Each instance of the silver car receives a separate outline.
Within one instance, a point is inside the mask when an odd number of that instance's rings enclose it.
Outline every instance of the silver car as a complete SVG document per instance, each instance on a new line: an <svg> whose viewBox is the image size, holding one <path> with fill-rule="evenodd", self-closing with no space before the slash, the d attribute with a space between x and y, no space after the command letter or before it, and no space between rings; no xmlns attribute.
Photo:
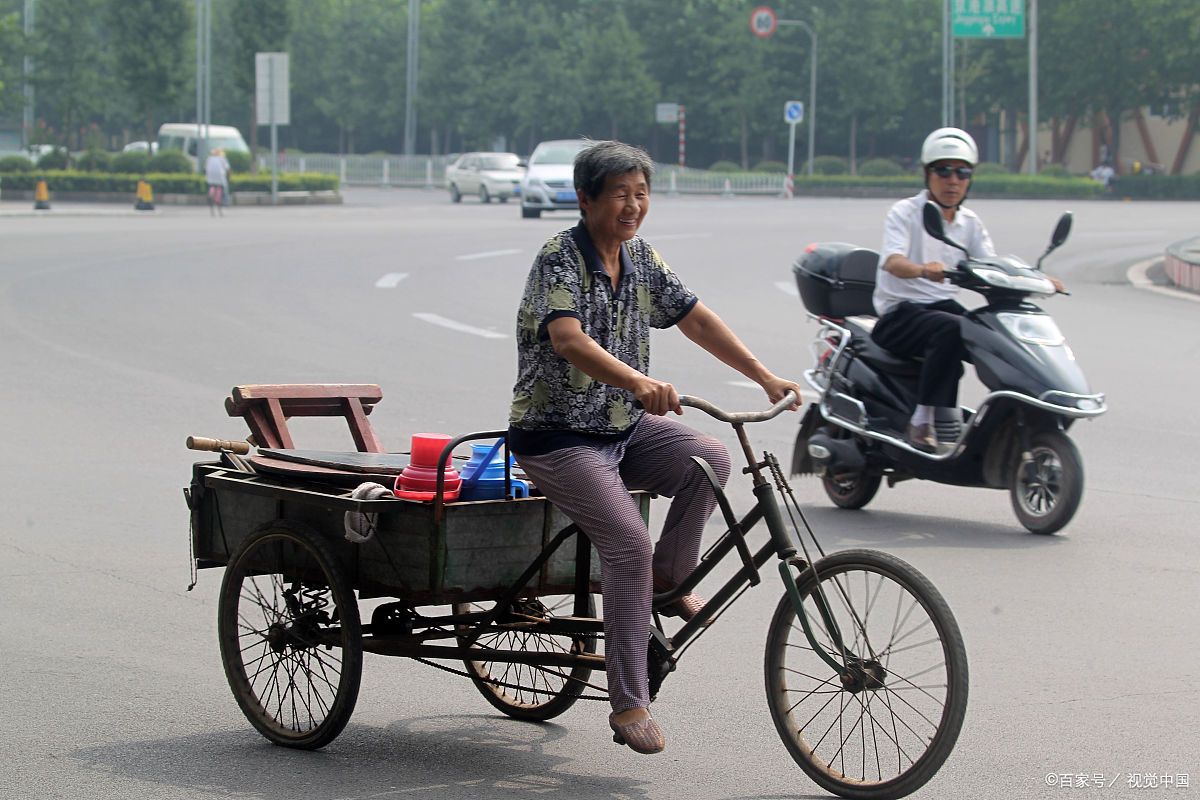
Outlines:
<svg viewBox="0 0 1200 800"><path fill-rule="evenodd" d="M452 201L458 204L464 194L478 195L481 202L488 203L494 198L498 198L502 203L519 193L523 171L517 154L500 152L470 152L462 155L446 169L445 182Z"/></svg>
<svg viewBox="0 0 1200 800"><path fill-rule="evenodd" d="M547 140L538 144L530 157L521 190L521 210L523 218L539 218L542 211L557 210L578 210L578 199L574 188L573 175L574 160L577 154L589 144L586 140Z"/></svg>

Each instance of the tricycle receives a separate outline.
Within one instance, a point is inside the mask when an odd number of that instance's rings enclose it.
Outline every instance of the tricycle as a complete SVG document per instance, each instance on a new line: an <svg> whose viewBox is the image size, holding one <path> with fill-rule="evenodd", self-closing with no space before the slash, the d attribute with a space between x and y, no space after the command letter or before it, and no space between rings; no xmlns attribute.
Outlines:
<svg viewBox="0 0 1200 800"><path fill-rule="evenodd" d="M218 452L217 460L195 463L185 493L191 514L192 568L225 567L217 613L222 662L235 698L251 724L273 744L311 750L330 744L348 722L357 699L364 652L410 658L469 678L490 704L515 720L549 720L582 699L606 700L606 688L593 675L604 671L603 622L596 612L600 565L584 533L534 489L527 497L448 502L441 477L462 444L482 439L506 447L504 431L482 431L452 438L438 455L438 489L428 503L358 490L372 476L381 484L403 468L408 454L382 452L365 416L379 396L377 386L368 407L354 392L288 386L235 388L226 408L251 423L252 443L191 439L188 446ZM726 528L685 581L653 598L654 621L647 647L651 696L655 699L682 656L746 590L762 581L762 569L774 559L784 588L771 620L763 665L768 707L778 734L800 768L824 789L847 798L901 798L927 783L949 756L962 726L968 695L968 666L962 637L947 603L928 579L898 557L865 548L826 553L809 526L774 454L753 452L744 425L773 419L795 401L791 395L764 412L727 412L697 397L681 396L680 402L733 426L756 501L739 519L712 471L707 469ZM358 452L295 451L284 421L288 413L342 414L350 421ZM671 632L659 612L695 588L728 557L741 565L694 617ZM761 521L767 536L752 549L748 534ZM367 526L368 536L347 536L350 519ZM650 495L636 494L647 520ZM368 622L360 612L374 601Z"/></svg>

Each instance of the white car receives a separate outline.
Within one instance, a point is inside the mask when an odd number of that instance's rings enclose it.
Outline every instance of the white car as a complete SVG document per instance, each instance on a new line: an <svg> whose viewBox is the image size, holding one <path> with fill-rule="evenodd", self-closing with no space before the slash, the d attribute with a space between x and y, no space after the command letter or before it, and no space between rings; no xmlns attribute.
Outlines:
<svg viewBox="0 0 1200 800"><path fill-rule="evenodd" d="M146 152L151 155L156 154L158 149L157 142L148 142L144 140L131 141L123 147L122 152Z"/></svg>
<svg viewBox="0 0 1200 800"><path fill-rule="evenodd" d="M464 194L478 195L482 203L489 203L493 197L499 199L502 203L519 194L521 180L524 173L518 156L512 153L498 152L470 152L462 155L446 168L445 184L453 203L460 202Z"/></svg>
<svg viewBox="0 0 1200 800"><path fill-rule="evenodd" d="M521 186L521 212L523 218L539 218L542 211L557 210L577 210L579 206L574 186L574 158L589 144L584 139L544 141L538 144L530 158L524 179Z"/></svg>

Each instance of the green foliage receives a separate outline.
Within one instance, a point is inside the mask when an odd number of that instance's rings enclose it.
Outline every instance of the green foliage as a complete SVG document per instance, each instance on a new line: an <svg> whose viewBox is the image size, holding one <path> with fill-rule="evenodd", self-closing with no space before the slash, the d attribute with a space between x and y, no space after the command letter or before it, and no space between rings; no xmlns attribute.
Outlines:
<svg viewBox="0 0 1200 800"><path fill-rule="evenodd" d="M1048 177L1057 177L1062 178L1072 176L1066 167L1060 164L1049 164L1039 168L1039 174Z"/></svg>
<svg viewBox="0 0 1200 800"><path fill-rule="evenodd" d="M251 171L252 158L250 154L242 151L231 151L226 151L225 155L230 167L231 173L246 173Z"/></svg>
<svg viewBox="0 0 1200 800"><path fill-rule="evenodd" d="M55 170L68 168L69 160L69 152L61 147L56 149L41 156L37 161L37 167L41 170Z"/></svg>
<svg viewBox="0 0 1200 800"><path fill-rule="evenodd" d="M148 160L147 169L152 172L165 173L189 173L195 171L190 159L179 150L165 150L155 154Z"/></svg>
<svg viewBox="0 0 1200 800"><path fill-rule="evenodd" d="M106 172L111 171L112 161L112 157L109 153L99 150L89 150L76 160L74 167L81 171L94 172Z"/></svg>
<svg viewBox="0 0 1200 800"><path fill-rule="evenodd" d="M847 160L839 156L825 155L823 156L816 156L813 160L813 173L819 175L843 175L849 172ZM807 173L806 167L803 171Z"/></svg>
<svg viewBox="0 0 1200 800"><path fill-rule="evenodd" d="M208 190L204 177L198 174L165 173L131 174L67 171L5 173L4 189L33 191L39 179L45 179L51 192L89 192L134 193L138 179L144 179L150 183L156 196L164 194L185 194L202 195ZM313 191L334 190L338 188L338 176L316 173L279 175L278 185L279 191ZM231 191L270 191L270 176L236 175L231 180Z"/></svg>
<svg viewBox="0 0 1200 800"><path fill-rule="evenodd" d="M0 173L20 173L33 171L34 165L32 161L24 156L20 155L10 155L8 156L0 157Z"/></svg>
<svg viewBox="0 0 1200 800"><path fill-rule="evenodd" d="M1200 200L1200 172L1189 175L1169 176L1165 175L1122 175L1114 178L1112 191L1116 196L1143 199L1163 199Z"/></svg>
<svg viewBox="0 0 1200 800"><path fill-rule="evenodd" d="M971 189L972 197L1004 197L1009 196L1031 198L1084 198L1101 196L1104 186L1088 178L1072 177L1065 178L1023 174L1001 175L997 174L978 177L973 181Z"/></svg>
<svg viewBox="0 0 1200 800"><path fill-rule="evenodd" d="M709 168L710 171L715 172L741 172L742 170L739 164L726 160L721 160L713 163Z"/></svg>
<svg viewBox="0 0 1200 800"><path fill-rule="evenodd" d="M981 162L975 166L975 177L989 175L1010 174L1008 167L998 162Z"/></svg>
<svg viewBox="0 0 1200 800"><path fill-rule="evenodd" d="M39 116L55 120L57 128L63 132L63 145L80 147L78 131L84 121L101 117L105 112L106 100L116 92L111 77L111 55L105 45L105 32L101 23L105 0L39 0L36 6L36 21L31 49L35 70L34 77Z"/></svg>
<svg viewBox="0 0 1200 800"><path fill-rule="evenodd" d="M787 164L778 161L764 160L755 165L751 171L757 173L764 173L787 174Z"/></svg>
<svg viewBox="0 0 1200 800"><path fill-rule="evenodd" d="M177 104L185 87L190 84L187 73L181 67L193 29L190 8L193 4L184 0L119 0L108 3L107 27L115 62L115 73L133 105L134 112L143 120L146 141L153 141L157 127L156 121Z"/></svg>
<svg viewBox="0 0 1200 800"><path fill-rule="evenodd" d="M144 151L125 151L115 155L110 165L110 170L115 173L132 174L141 174L147 171L149 164L149 154Z"/></svg>
<svg viewBox="0 0 1200 800"><path fill-rule="evenodd" d="M858 166L858 174L867 177L898 176L905 174L905 170L901 166L891 159L877 158L865 161Z"/></svg>

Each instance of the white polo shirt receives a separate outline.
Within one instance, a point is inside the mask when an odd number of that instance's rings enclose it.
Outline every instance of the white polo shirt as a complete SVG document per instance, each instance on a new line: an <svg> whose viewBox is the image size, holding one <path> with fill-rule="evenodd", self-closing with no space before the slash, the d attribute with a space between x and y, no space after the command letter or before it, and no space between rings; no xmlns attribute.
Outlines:
<svg viewBox="0 0 1200 800"><path fill-rule="evenodd" d="M951 268L963 258L961 251L925 234L923 223L923 207L929 200L928 190L924 190L919 194L895 203L887 214L873 298L875 308L880 317L903 300L926 304L955 298L959 288L947 282L936 282L921 278L898 278L882 268L889 255L898 254L918 264L938 261ZM943 223L947 236L967 248L971 257L988 257L996 254L989 235L981 220L973 211L960 207L953 221Z"/></svg>

